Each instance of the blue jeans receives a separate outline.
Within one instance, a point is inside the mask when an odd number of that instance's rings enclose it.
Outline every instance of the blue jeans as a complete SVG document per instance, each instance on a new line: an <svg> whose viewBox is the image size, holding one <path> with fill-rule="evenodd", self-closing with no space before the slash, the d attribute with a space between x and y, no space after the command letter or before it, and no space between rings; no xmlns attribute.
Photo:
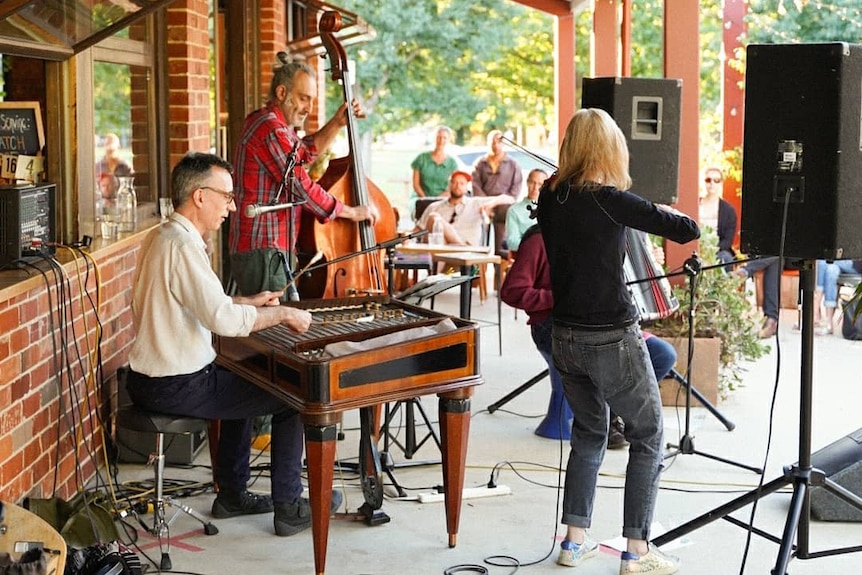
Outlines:
<svg viewBox="0 0 862 575"><path fill-rule="evenodd" d="M762 304L763 314L767 317L777 320L779 315L780 281L782 272L778 257L772 256L751 261L744 266L748 276L750 277L758 271L763 271L763 291Z"/></svg>
<svg viewBox="0 0 862 575"><path fill-rule="evenodd" d="M531 325L531 336L538 350L547 363L552 390L551 401L550 399L547 415L553 420L558 420L567 428L560 430L564 438L569 434L568 425L572 418L572 413L568 403L564 398L562 379L560 374L553 361L552 342L552 320L549 318L540 323Z"/></svg>
<svg viewBox="0 0 862 575"><path fill-rule="evenodd" d="M825 260L817 260L816 264L817 280L817 288L823 291L823 305L828 308L837 308L838 289L837 282L840 273L857 274L852 260L836 260L828 264Z"/></svg>
<svg viewBox="0 0 862 575"><path fill-rule="evenodd" d="M634 539L648 539L662 470L663 424L659 391L647 349L637 323L622 328L603 331L578 329L553 325L553 358L562 376L564 389L574 416L570 453L566 470L562 524L584 528L590 528L598 472L605 453L608 431L608 410L606 404L626 422L626 437L630 444L625 483L622 536Z"/></svg>
<svg viewBox="0 0 862 575"><path fill-rule="evenodd" d="M213 364L193 374L154 378L130 371L127 382L127 389L134 404L160 413L221 420L217 465L215 471L215 478L220 488L233 491L245 490L250 477L249 461L251 440L251 417L272 414L272 440L271 451L272 473L271 493L274 502L292 502L300 497L303 489L301 481L303 442L303 426L299 414L279 399L227 370Z"/></svg>
<svg viewBox="0 0 862 575"><path fill-rule="evenodd" d="M654 373L657 381L664 379L670 372L677 360L677 354L675 349L672 344L658 337L654 336L645 339L646 346L648 350Z"/></svg>

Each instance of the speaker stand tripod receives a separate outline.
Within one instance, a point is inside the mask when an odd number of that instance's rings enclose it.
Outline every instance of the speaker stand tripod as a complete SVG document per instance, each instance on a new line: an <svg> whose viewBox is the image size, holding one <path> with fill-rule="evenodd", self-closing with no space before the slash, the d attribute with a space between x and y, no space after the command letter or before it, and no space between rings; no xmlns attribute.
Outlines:
<svg viewBox="0 0 862 575"><path fill-rule="evenodd" d="M696 449L693 437L690 432L691 408L691 401L693 389L691 382L692 364L694 352L694 321L695 299L698 278L702 270L702 263L694 253L684 264L684 269L689 282L688 331L688 343L686 372L689 380L684 386L686 391L685 412L685 425L684 432L678 444L668 444L667 447L673 450L664 455L665 459L681 455L697 455L717 461L750 470L758 474L762 473L761 469L738 462L701 451ZM682 382L685 378L680 377L676 380ZM710 411L716 414L714 406Z"/></svg>
<svg viewBox="0 0 862 575"><path fill-rule="evenodd" d="M811 486L819 486L862 511L862 499L826 477L822 471L812 467L811 443L812 421L812 382L814 319L813 302L815 287L814 260L806 260L800 263L800 283L802 287L802 346L800 380L800 419L797 463L784 467L783 475L746 494L652 540L653 545L661 546L719 518L780 544L778 555L771 575L785 575L789 560L794 556L800 559L807 559L858 552L862 552L862 545L811 552L810 547L810 511L809 490ZM780 539L728 515L732 512L758 500L788 485L793 485L793 492L782 536Z"/></svg>

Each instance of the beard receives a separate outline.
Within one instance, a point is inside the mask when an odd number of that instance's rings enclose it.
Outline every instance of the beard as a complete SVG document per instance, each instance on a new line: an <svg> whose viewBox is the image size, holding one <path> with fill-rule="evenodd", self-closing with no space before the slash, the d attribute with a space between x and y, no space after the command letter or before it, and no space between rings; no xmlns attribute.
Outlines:
<svg viewBox="0 0 862 575"><path fill-rule="evenodd" d="M289 97L282 105L282 110L287 124L296 129L302 128L308 116L308 112L299 110L292 97Z"/></svg>

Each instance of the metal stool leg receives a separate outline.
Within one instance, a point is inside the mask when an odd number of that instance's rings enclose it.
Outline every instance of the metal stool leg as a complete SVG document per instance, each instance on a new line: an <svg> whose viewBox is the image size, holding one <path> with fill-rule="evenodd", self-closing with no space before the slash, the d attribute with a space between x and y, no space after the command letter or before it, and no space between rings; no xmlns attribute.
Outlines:
<svg viewBox="0 0 862 575"><path fill-rule="evenodd" d="M173 501L170 496L165 496L163 484L165 463L164 444L164 433L157 433L155 451L150 457L150 462L154 467L155 496L153 525L151 534L158 538L161 555L160 562L160 570L167 571L172 570L172 562L170 556L170 526L180 511L199 521L203 526L205 535L213 535L218 533L217 527L200 514L186 505ZM174 507L174 513L167 520L165 510L166 506Z"/></svg>

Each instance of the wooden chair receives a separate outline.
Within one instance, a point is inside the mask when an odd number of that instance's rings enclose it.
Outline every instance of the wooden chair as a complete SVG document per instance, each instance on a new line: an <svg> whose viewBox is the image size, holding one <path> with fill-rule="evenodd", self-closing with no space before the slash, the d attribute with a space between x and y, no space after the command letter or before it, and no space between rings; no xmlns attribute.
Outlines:
<svg viewBox="0 0 862 575"><path fill-rule="evenodd" d="M0 552L7 553L17 561L23 553L34 547L41 547L48 553L47 575L64 575L67 552L67 544L61 535L43 519L31 512L15 504L6 502L0 502L3 510L0 516Z"/></svg>

